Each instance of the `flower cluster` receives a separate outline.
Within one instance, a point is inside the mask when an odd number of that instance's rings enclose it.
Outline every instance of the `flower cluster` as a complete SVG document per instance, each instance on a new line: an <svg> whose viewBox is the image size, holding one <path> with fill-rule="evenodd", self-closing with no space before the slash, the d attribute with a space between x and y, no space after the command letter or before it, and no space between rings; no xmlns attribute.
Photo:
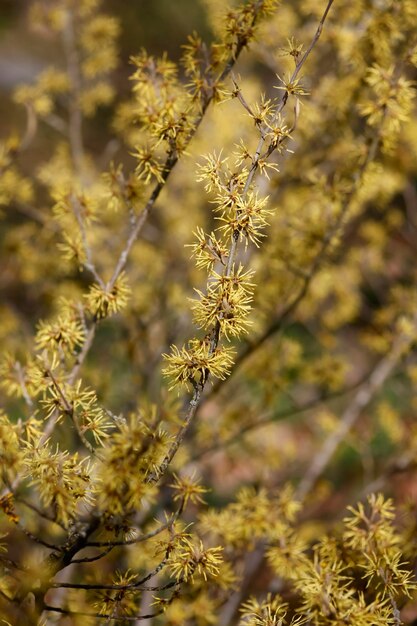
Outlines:
<svg viewBox="0 0 417 626"><path fill-rule="evenodd" d="M209 375L223 379L228 369L225 362L222 368L217 368L218 346L223 337L228 341L246 334L251 323L249 317L253 295L253 270L245 270L243 263L238 262L238 243L244 243L245 250L250 242L260 247L271 211L268 207L268 196L262 196L255 183L254 175L258 172L268 180L271 171L278 171L278 165L269 159L274 152L280 153L291 134L282 117L281 112L289 97L303 95L296 80L294 85L284 87L285 99L270 100L263 97L251 107L246 101L240 88L234 79L235 87L229 97L237 98L254 123L260 136L258 148L252 155L242 139L233 156L233 163L220 152L207 155L204 163L199 166L197 180L202 181L207 192L213 194L214 214L219 226L208 234L199 226L196 232L196 242L190 245L197 268L206 270L208 277L205 291L194 289L200 298L192 301L193 318L196 325L207 332L204 341L192 340L187 348L178 349L174 346L170 355L164 355L170 364L164 371L176 383L191 381L203 387ZM240 28L240 19L245 25L251 12L247 8L238 20L230 15L230 32ZM201 348L204 344L206 348L205 363L201 363ZM265 9L268 13L272 8L272 4Z"/></svg>
<svg viewBox="0 0 417 626"><path fill-rule="evenodd" d="M174 386L178 384L183 384L188 385L194 383L206 382L209 373L223 380L229 372L233 361L232 355L233 353L232 349L227 347L219 347L212 351L208 341L190 340L187 347L179 349L175 346L172 347L172 352L164 356L167 362L167 366L164 371L165 375L171 379Z"/></svg>
<svg viewBox="0 0 417 626"><path fill-rule="evenodd" d="M415 37L417 11L414 0L333 1L201 0L180 21L191 20L195 8L205 12L213 38L192 34L177 54L135 49L130 96L124 96L123 71L111 82L116 65L119 19L102 13L103 0L32 0L16 4L43 38L42 55L53 44L53 62L28 84L16 87L12 101L21 111L8 113L8 98L1 108L8 126L23 125L0 140L1 295L0 426L0 615L7 624L80 624L144 622L171 626L239 623L243 626L394 626L415 621L416 505L411 497L417 447L416 408L416 204ZM376 495L339 515L354 493L370 492L376 483L395 497L395 503ZM175 12L181 3L156 3L140 18L147 26L166 7ZM135 3L114 3L122 21L136 15ZM1 24L22 38L23 20ZM127 29L122 50L136 46Z"/></svg>

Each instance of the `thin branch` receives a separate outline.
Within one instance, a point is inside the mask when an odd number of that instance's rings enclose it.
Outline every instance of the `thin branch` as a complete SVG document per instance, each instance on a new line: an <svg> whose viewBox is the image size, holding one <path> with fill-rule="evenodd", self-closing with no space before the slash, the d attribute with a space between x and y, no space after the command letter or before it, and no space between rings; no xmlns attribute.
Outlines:
<svg viewBox="0 0 417 626"><path fill-rule="evenodd" d="M190 400L184 421L176 437L169 450L157 471L152 473L148 478L149 482L157 482L165 472L174 457L186 434L199 406L204 389L208 379L208 375L199 382L191 381L194 387L194 392ZM265 141L265 133L260 131L261 135L245 184L242 194L242 198L247 194L252 183L253 178L259 167L259 161ZM329 0L325 11L321 19L315 35L307 51L297 65L291 80L295 79L304 63L320 36L323 25L329 10L334 0ZM232 273L237 251L240 231L236 230L232 236L227 265L223 275L226 277L230 277ZM218 320L211 331L210 355L216 350L220 339L220 323ZM286 105L288 98L288 92L286 92L276 110L275 116L276 118ZM279 145L275 143L272 152Z"/></svg>
<svg viewBox="0 0 417 626"><path fill-rule="evenodd" d="M40 544L44 547L57 551L61 550L61 548L60 547L53 544L51 544L43 540L32 533L23 526L20 521L16 521L15 523L20 530L30 539L36 543Z"/></svg>
<svg viewBox="0 0 417 626"><path fill-rule="evenodd" d="M233 368L227 379L215 381L209 393L203 398L201 404L205 403L210 397L217 394L220 390L237 372L250 356L260 348L273 336L283 328L289 318L296 310L307 294L312 281L321 267L333 238L339 234L352 201L359 187L367 167L375 158L381 138L381 133L379 129L368 148L365 158L355 174L351 189L346 195L337 218L332 226L327 232L308 272L302 276L303 281L298 292L275 319L271 322L259 336L252 341L248 341L236 358Z"/></svg>
<svg viewBox="0 0 417 626"><path fill-rule="evenodd" d="M29 394L25 381L23 368L20 362L17 360L14 367L17 374L18 379L21 389L23 397L26 403L29 408L33 408L33 401Z"/></svg>
<svg viewBox="0 0 417 626"><path fill-rule="evenodd" d="M93 446L86 438L80 427L77 417L73 404L67 399L63 390L61 386L58 382L50 369L47 369L46 372L48 376L51 380L61 400L64 411L70 418L81 441L88 451L99 458L96 451Z"/></svg>
<svg viewBox="0 0 417 626"><path fill-rule="evenodd" d="M145 223L169 176L178 160L178 156L175 151L171 151L168 155L163 168L162 181L157 183L153 191L144 208L135 221L132 228L124 248L120 255L110 280L106 286L106 291L111 291L120 275L127 263L131 250L141 231Z"/></svg>
<svg viewBox="0 0 417 626"><path fill-rule="evenodd" d="M195 382L194 393L189 403L188 410L182 425L173 442L157 471L150 474L147 478L147 482L154 483L158 481L164 474L170 464L183 440L194 417L200 402L202 392L204 388L204 383L196 384Z"/></svg>
<svg viewBox="0 0 417 626"><path fill-rule="evenodd" d="M124 248L121 253L117 262L111 278L105 287L107 291L111 291L127 263L131 250L141 231L147 219L179 158L175 150L171 150L168 154L162 170L162 181L156 184L144 208L137 218L132 221L130 232ZM209 92L205 93L200 113L194 123L192 130L187 138L186 145L188 145L196 133L215 94L215 86L225 80L232 70L246 44L244 39L240 38L237 42L235 51L230 56L221 73L214 81ZM72 384L78 375L82 365L92 346L98 322L95 318L92 323L88 335L69 378L69 383ZM72 46L71 39L71 22L69 22L69 30L66 35L68 55L68 61L76 80L76 51ZM54 428L56 422L56 418L51 419L45 430L45 439L50 435ZM73 143L73 150L74 156L79 153L77 146L80 142L76 139ZM79 128L82 122L73 121L74 128ZM255 14L252 25L253 27L257 19L257 14ZM74 132L74 138L78 132ZM70 52L75 50L74 54Z"/></svg>
<svg viewBox="0 0 417 626"><path fill-rule="evenodd" d="M391 591L388 595L391 606L393 610L393 614L394 622L395 626L401 626L403 623L401 619L401 614L399 608L395 599ZM389 583L384 575L383 579L385 584L387 585Z"/></svg>
<svg viewBox="0 0 417 626"><path fill-rule="evenodd" d="M314 47L318 41L322 32L324 24L334 0L329 0L325 10L321 18L315 34L309 46L304 54L301 58L297 63L294 71L291 77L290 81L293 82L296 80L299 73L301 69Z"/></svg>
<svg viewBox="0 0 417 626"><path fill-rule="evenodd" d="M382 474L363 488L361 492L361 498L366 495L373 492L379 491L384 488L384 486L389 479L398 474L400 474L415 470L417 466L417 461L411 454L404 458L402 455L392 461Z"/></svg>
<svg viewBox="0 0 417 626"><path fill-rule="evenodd" d="M107 549L92 557L87 557L76 559L71 560L70 564L80 563L93 562L99 560L107 555L114 549L114 545L110 545Z"/></svg>
<svg viewBox="0 0 417 626"><path fill-rule="evenodd" d="M81 583L63 583L57 582L51 584L51 588L65 588L74 589L97 590L118 590L137 589L159 573L167 563L168 558L164 558L156 567L155 569L150 572L143 578L133 583L123 584L109 584L99 583L95 584Z"/></svg>
<svg viewBox="0 0 417 626"><path fill-rule="evenodd" d="M196 452L190 459L191 462L198 460L210 453L229 446L237 442L247 433L279 421L313 410L324 403L352 392L363 384L369 378L370 374L369 372L357 382L348 387L322 396L302 405L297 405L282 411L269 410L264 413L254 422L246 424L240 425L238 431L222 441L216 442Z"/></svg>
<svg viewBox="0 0 417 626"><path fill-rule="evenodd" d="M369 404L397 365L401 357L412 342L412 338L405 334L399 334L396 339L390 352L380 360L369 377L368 381L363 384L354 398L343 413L338 426L328 437L321 448L313 459L308 469L296 490L296 498L302 501L311 490L333 456L338 447L355 424L364 410Z"/></svg>
<svg viewBox="0 0 417 626"><path fill-rule="evenodd" d="M75 381L86 358L90 350L93 343L97 326L97 320L93 320L87 334L81 350L77 355L74 365L68 377L68 384L72 385ZM49 419L44 429L42 437L40 441L40 445L43 445L47 439L51 436L57 422L58 416L56 411Z"/></svg>
<svg viewBox="0 0 417 626"><path fill-rule="evenodd" d="M66 121L59 116L51 112L47 117L44 117L42 121L55 130L66 137L68 136L68 125Z"/></svg>
<svg viewBox="0 0 417 626"><path fill-rule="evenodd" d="M81 350L76 357L76 361L71 371L67 382L71 385L74 383L85 360L89 352L94 341L97 325L97 320L93 320L87 334Z"/></svg>
<svg viewBox="0 0 417 626"><path fill-rule="evenodd" d="M41 517L47 521L58 525L61 529L66 530L65 526L33 504L22 497L18 495L14 495L16 502L20 503L29 508L35 512Z"/></svg>
<svg viewBox="0 0 417 626"><path fill-rule="evenodd" d="M68 124L70 148L74 167L78 175L81 176L84 157L84 152L82 132L82 115L80 105L81 78L80 71L78 53L75 40L74 23L74 18L70 8L67 12L66 24L63 33L63 38L67 61L67 67L71 82L72 92L69 107L69 124Z"/></svg>
<svg viewBox="0 0 417 626"><path fill-rule="evenodd" d="M26 103L25 105L27 117L26 120L26 126L25 133L23 137L17 150L20 152L26 149L32 142L36 134L38 121L37 116L33 107L31 103Z"/></svg>
<svg viewBox="0 0 417 626"><path fill-rule="evenodd" d="M104 289L105 285L99 274L93 261L92 251L87 239L87 235L85 226L85 222L82 215L79 201L75 194L71 194L71 203L74 215L77 221L79 227L82 240L83 250L86 258L83 265L92 275L98 284Z"/></svg>
<svg viewBox="0 0 417 626"><path fill-rule="evenodd" d="M146 615L128 616L122 616L118 617L113 615L105 614L84 612L78 611L67 610L62 608L49 605L45 605L43 610L47 611L56 612L67 615L77 615L84 616L93 617L101 619L109 619L117 621L133 621L138 620L151 619L160 615L164 612L164 608L154 613Z"/></svg>
<svg viewBox="0 0 417 626"><path fill-rule="evenodd" d="M38 209L24 202L19 201L15 200L14 206L18 212L27 217L29 217L49 230L56 231L57 229L52 221Z"/></svg>
<svg viewBox="0 0 417 626"><path fill-rule="evenodd" d="M326 19L334 0L329 0L325 10L321 18L315 34L309 46L304 54L297 63L289 82L294 83L306 60L317 43L319 39ZM267 127L265 127L264 131L261 131L261 135L246 183L244 193L247 192L252 182L254 176L259 166L259 162L264 144L265 144L267 131ZM289 92L285 91L279 104L276 109L274 118L276 120L284 108L288 100ZM276 148L277 146L276 142L272 141L265 155L261 155L265 158L269 157Z"/></svg>
<svg viewBox="0 0 417 626"><path fill-rule="evenodd" d="M120 256L112 276L106 288L111 290L120 274L126 265L130 251L140 232L170 174L177 162L179 157L175 149L172 149L168 154L162 170L162 181L157 183L145 207L134 224L125 247ZM196 133L203 119L207 109L213 98L216 92L216 86L223 82L231 72L247 42L245 37L239 37L237 41L235 49L229 58L219 76L214 79L209 89L204 95L200 113L194 123L193 128L187 138L186 144L187 146ZM259 6L258 9L254 14L251 26L255 26L259 12Z"/></svg>
<svg viewBox="0 0 417 626"><path fill-rule="evenodd" d="M12 603L14 602L13 598L9 597L4 591L0 589L0 596L6 600Z"/></svg>
<svg viewBox="0 0 417 626"><path fill-rule="evenodd" d="M148 533L143 534L135 538L127 540L121 540L97 541L87 542L86 547L110 547L133 545L147 540L156 536L165 530L171 528L182 511L183 509L183 504L174 515L166 522L160 525L159 527Z"/></svg>

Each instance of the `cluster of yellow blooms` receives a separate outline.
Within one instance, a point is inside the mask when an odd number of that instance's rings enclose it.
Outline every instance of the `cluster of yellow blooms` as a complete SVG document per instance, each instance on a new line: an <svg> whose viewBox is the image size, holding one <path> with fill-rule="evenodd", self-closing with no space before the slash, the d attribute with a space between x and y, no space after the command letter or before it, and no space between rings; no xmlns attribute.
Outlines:
<svg viewBox="0 0 417 626"><path fill-rule="evenodd" d="M0 151L1 262L5 268L0 287L8 295L0 304L0 337L5 346L0 363L0 387L5 394L0 416L0 616L6 625L27 626L150 623L172 626L301 626L395 626L415 620L416 504L367 493L384 488L399 472L412 472L417 451L417 429L409 416L417 408L415 355L417 301L415 260L417 123L413 117L417 60L417 9L413 0L289 1L264 0L200 0L214 37L210 44L194 32L183 46L179 62L141 50L132 57L131 94L120 101L111 75L118 63L119 20L102 12L102 0L33 0L27 14L36 31L60 42L65 63L44 69L32 84L17 87L12 101L26 113L26 129L1 140ZM112 121L94 146L94 119L103 123L102 107L112 108ZM333 520L351 500L362 500L341 523ZM316 419L296 418L313 410Z"/></svg>

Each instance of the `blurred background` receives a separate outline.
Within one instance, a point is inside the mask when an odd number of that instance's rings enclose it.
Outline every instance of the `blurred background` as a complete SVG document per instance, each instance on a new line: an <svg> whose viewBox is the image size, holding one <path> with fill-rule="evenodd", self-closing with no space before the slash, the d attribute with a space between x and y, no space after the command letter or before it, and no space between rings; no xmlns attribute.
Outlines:
<svg viewBox="0 0 417 626"><path fill-rule="evenodd" d="M395 318L389 298L393 286L410 287L414 281L417 210L415 151L416 122L411 119L392 154L384 155L383 174L374 171L345 231L344 245L326 264L308 296L270 339L223 388L206 403L190 444L178 457L178 465L192 458L193 441L204 450L207 478L230 495L240 483L256 483L268 477L272 484L301 475L314 447L334 429L355 385L369 372L378 357L391 343L382 326ZM395 3L342 3L334 8L321 40L305 67L305 86L312 91L312 99L302 99L300 121L291 146L295 153L280 156L279 174L260 184L278 209L271 219L271 236L262 253L250 249L242 258L254 264L262 288L256 292L253 334L243 346L243 351L278 317L300 285L305 270L303 256L313 248L328 219L322 205L323 193L332 193L340 180L346 184L356 159L372 139L358 108L367 88L366 70L391 52L378 51L378 27L386 32ZM214 227L210 201L195 180L196 163L208 150L233 150L240 136L253 142L253 124L238 103L228 101L209 113L183 162L178 167L133 252L129 273L135 296L126 315L102 323L84 376L111 410L124 413L137 407L139 397L175 414L181 403L160 379L161 355L171 344L186 341L193 332L188 299L205 279L191 264L187 247L197 226ZM84 123L85 144L98 170L105 170L113 160L133 172L132 141L114 130L114 114L131 95L133 65L128 60L141 50L179 60L188 35L196 30L208 43L213 40L212 0L103 1L103 10L120 20L119 64L112 74L117 96L111 105L99 107L95 115ZM23 346L31 350L33 333L40 319L55 315L57 294L81 294L89 280L76 266L58 267L51 252L60 236L45 230L31 206L15 204L5 209L0 228L3 270L0 285L3 341L7 349L21 351ZM416 403L411 374L398 369L386 383L370 417L343 444L336 464L326 475L331 484L344 485L352 480L354 492L377 479L388 455L396 453L404 440L417 441L413 419ZM20 83L32 83L39 73L50 65L65 69L65 56L59 38L30 21L28 0L0 0L0 138L24 129L25 108L14 103L13 92ZM324 6L310 0L287 3L265 27L252 51L236 69L243 74L247 99L254 102L262 92L275 97L276 74L283 75L293 62L280 52L295 33L303 43L310 41ZM19 158L19 169L28 177L50 159L60 133L40 121L36 140ZM46 216L53 203L41 183L35 192L39 211ZM330 506L339 509L338 499L349 500L345 492L335 492ZM11 413L18 417L21 403L8 398ZM248 436L238 438L241 422L248 426ZM298 405L314 406L306 418ZM39 254L39 235L43 238L45 254ZM227 451L220 451L224 439L229 441ZM323 481L324 500L330 483ZM260 418L265 427L255 428Z"/></svg>
<svg viewBox="0 0 417 626"><path fill-rule="evenodd" d="M253 488L244 499L264 488L278 494L287 482L298 486L334 437L342 431L336 447L309 488L301 525L308 542L340 520L345 507L375 489L394 495L400 504L409 505L417 521L417 359L414 349L399 357L346 432L339 430L381 360L391 353L405 316L411 315L417 304L417 120L413 101L416 66L404 67L403 56L417 22L415 3L392 0L335 1L318 44L303 68L302 83L309 95L290 101L284 112L286 126L296 126L287 150L276 156L271 177L256 180L271 209L267 237L260 248L242 245L238 260L256 271L254 301L249 334L234 344L238 364L229 380L208 385L198 415L171 467L196 473L212 491L206 496L210 506L221 507L232 501L243 485ZM197 165L206 153L221 152L232 160L241 138L254 153L259 138L253 120L231 94L229 81L220 104L211 107L160 196L130 256L126 274L132 293L125 310L99 322L94 343L82 371L83 384L96 390L100 405L116 415L154 416L173 435L189 396L170 389L162 374L164 352L205 334L193 324L189 301L206 285L206 274L195 267L189 246L198 226L209 232L218 225L213 212L213 199L197 179ZM65 230L59 208L59 189L71 167L67 136L62 130L71 98L58 92L51 115L40 116L33 140L10 167L15 188L10 198L6 176L0 188L0 340L10 362L31 363L39 320L55 320L64 302L82 303L93 281L76 257L67 259L62 252ZM87 208L92 188L91 246L98 269L106 279L125 244L132 216L126 208L113 210L106 185L119 164L133 188L137 179L135 151L147 138L134 114L141 97L140 89L132 94L132 57L142 50L179 62L188 36L195 31L209 44L216 38L215 13L225 9L221 0L103 0L102 9L120 22L119 60L110 77L115 89L114 98L83 119ZM66 70L65 51L59 36L31 17L29 0L0 0L0 141L24 132L27 120L25 107L15 103L15 89L23 83L34 84L38 74L50 66ZM290 51L311 41L326 3L316 0L288 0L264 24L249 52L243 52L234 74L251 106L282 94L276 88L295 65ZM405 82L401 103L393 95L388 117L392 127L370 123L366 110L377 99L368 72L379 67L378 81L396 90L400 74ZM12 392L1 400L14 422L33 410ZM60 427L54 434L57 442L76 450L79 443L71 430ZM264 568L265 581L254 574L247 588L274 589L274 574ZM169 490L163 484L157 513L174 508ZM322 243L342 213L341 227L321 254ZM149 194L149 186L138 193L133 211L140 213ZM197 505L186 512L185 523L198 518ZM188 82L180 66L181 87ZM37 397L36 411L44 410ZM140 546L131 559L140 558Z"/></svg>

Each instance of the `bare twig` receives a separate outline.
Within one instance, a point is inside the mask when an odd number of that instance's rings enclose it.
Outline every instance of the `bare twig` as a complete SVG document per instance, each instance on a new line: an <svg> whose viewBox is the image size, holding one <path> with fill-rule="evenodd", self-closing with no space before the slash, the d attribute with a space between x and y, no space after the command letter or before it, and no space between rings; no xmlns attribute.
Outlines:
<svg viewBox="0 0 417 626"><path fill-rule="evenodd" d="M25 133L22 139L18 148L18 152L24 151L30 145L34 138L37 130L37 117L33 107L29 102L25 106L27 115L26 122L26 126Z"/></svg>
<svg viewBox="0 0 417 626"><path fill-rule="evenodd" d="M247 433L294 416L313 410L324 403L350 393L362 385L369 377L371 373L367 373L361 380L350 386L342 389L322 396L302 405L297 405L282 411L269 410L262 414L256 421L246 424L239 425L239 430L222 441L216 442L196 452L190 459L191 462L198 460L207 455L220 449L223 449L239 441Z"/></svg>
<svg viewBox="0 0 417 626"><path fill-rule="evenodd" d="M52 588L68 588L75 589L98 590L117 590L136 589L140 587L160 572L164 568L167 563L168 558L166 556L154 569L145 576L139 580L131 583L123 584L104 584L100 583L96 584L79 583L63 583L58 582L50 584Z"/></svg>
<svg viewBox="0 0 417 626"><path fill-rule="evenodd" d="M58 132L66 137L68 136L68 125L66 121L54 113L50 113L48 116L43 118L43 121L52 128Z"/></svg>
<svg viewBox="0 0 417 626"><path fill-rule="evenodd" d="M343 227L345 217L349 209L350 204L359 188L367 167L374 159L381 139L380 132L377 132L368 148L365 158L355 174L352 186L349 192L345 195L344 200L337 218L326 234L308 272L302 276L302 283L298 291L277 317L273 319L261 334L252 341L248 341L235 360L234 366L228 378L216 381L211 388L210 393L203 397L201 404L205 403L212 396L217 394L220 390L237 372L250 356L260 348L273 336L283 328L290 317L296 310L307 294L312 282L322 265L332 241L340 232Z"/></svg>
<svg viewBox="0 0 417 626"><path fill-rule="evenodd" d="M94 341L95 334L97 326L97 320L93 320L87 333L86 338L84 342L81 350L76 357L76 361L72 369L68 378L68 382L71 386L74 383L87 356L89 352Z"/></svg>
<svg viewBox="0 0 417 626"><path fill-rule="evenodd" d="M32 533L22 525L20 521L15 522L18 527L28 538L42 546L51 549L55 551L60 550L60 547L45 541L40 538Z"/></svg>
<svg viewBox="0 0 417 626"><path fill-rule="evenodd" d="M151 614L147 615L127 616L125 615L120 617L109 614L105 614L84 612L67 610L62 608L48 605L44 605L44 611L57 612L66 615L78 615L83 616L94 617L100 619L109 619L117 621L131 621L149 619L156 617L160 615L165 611L165 607Z"/></svg>
<svg viewBox="0 0 417 626"><path fill-rule="evenodd" d="M80 203L75 194L71 194L71 203L74 215L77 221L80 231L85 257L84 266L92 275L98 284L103 288L105 287L104 283L97 271L96 267L93 261L92 251L87 239L87 235L85 226L85 222L82 215Z"/></svg>
<svg viewBox="0 0 417 626"><path fill-rule="evenodd" d="M411 344L411 338L405 334L400 334L396 339L389 353L379 361L368 379L361 387L342 415L339 425L328 437L319 451L313 459L308 469L296 490L296 497L300 500L304 500L328 464L336 450L362 414L363 410L367 407L398 363L404 352Z"/></svg>
<svg viewBox="0 0 417 626"><path fill-rule="evenodd" d="M117 261L111 277L104 287L107 291L111 291L120 275L126 266L131 250L169 177L179 158L176 152L173 148L168 154L162 169L162 180L157 182L149 198L140 214L133 217L128 238L124 247ZM238 40L234 51L230 56L221 73L214 80L210 88L204 95L199 116L194 120L193 128L187 138L186 145L188 145L196 133L215 94L215 87L227 78L237 61L247 41L242 38ZM91 324L89 332L69 377L69 385L74 382L93 344L98 320L94 319ZM73 27L71 19L68 24L68 30L66 36L68 60L71 72L74 74L73 83L77 85L78 62L72 41L73 33ZM73 112L76 118L72 120L73 132L69 134L73 137L73 154L75 162L80 161L82 156L81 134L81 122ZM45 430L47 438L54 429L56 419L51 419ZM91 257L87 256L88 269L95 270ZM252 26L256 24L257 14L255 14ZM86 252L89 246L85 246L86 241L83 239ZM98 280L99 284L103 285L102 281Z"/></svg>
<svg viewBox="0 0 417 626"><path fill-rule="evenodd" d="M72 560L70 564L93 562L101 559L107 555L114 549L114 545L110 545L107 549L94 556L90 557L86 557L75 559Z"/></svg>
<svg viewBox="0 0 417 626"><path fill-rule="evenodd" d="M201 399L208 377L202 379L199 383L192 381L194 388L194 392L190 400L184 421L177 435L166 456L157 471L150 476L150 480L153 482L157 481L165 472L176 453L186 434L199 406ZM247 176L242 194L243 198L248 192L253 180L253 178L259 167L259 161L265 141L266 134L261 131L261 136L256 151L252 159L252 163ZM322 28L330 8L334 0L329 0L318 27L315 35L309 47L306 52L297 64L290 81L295 80L304 63L320 36ZM235 261L240 233L238 230L233 233L229 253L227 265L223 274L226 277L230 277L232 273ZM217 321L211 332L210 351L211 355L216 350L219 342L220 334L220 323ZM286 105L288 98L288 92L285 92L280 102L277 107L275 115L277 117ZM278 143L275 143L271 152L276 149Z"/></svg>
<svg viewBox="0 0 417 626"><path fill-rule="evenodd" d="M84 152L82 132L82 115L79 101L81 86L81 79L78 54L75 38L74 25L74 18L71 10L67 10L67 15L66 24L63 33L63 38L67 61L68 72L71 82L72 92L69 107L69 123L68 127L70 148L74 167L78 175L81 176L84 157Z"/></svg>
<svg viewBox="0 0 417 626"><path fill-rule="evenodd" d="M57 230L52 220L48 219L47 216L42 213L42 211L26 203L22 202L16 200L13 206L23 215L29 217L49 230L53 231Z"/></svg>
<svg viewBox="0 0 417 626"><path fill-rule="evenodd" d="M20 503L34 511L38 515L47 521L54 524L58 525L61 529L66 530L65 526L49 515L44 511L43 511L38 507L21 496L15 496L15 500Z"/></svg>
<svg viewBox="0 0 417 626"><path fill-rule="evenodd" d="M48 377L52 380L53 385L57 392L62 403L62 407L64 411L71 419L74 425L76 431L81 441L88 451L92 454L98 458L100 458L93 446L86 438L79 424L76 412L75 412L73 404L69 401L64 392L64 391L50 369L46 370ZM45 437L45 430L43 435ZM55 421L56 424L56 418Z"/></svg>
<svg viewBox="0 0 417 626"><path fill-rule="evenodd" d="M185 436L198 408L202 392L204 388L204 383L196 384L195 382L194 387L194 393L188 405L188 410L182 425L162 462L157 471L149 475L146 482L152 483L157 482L164 474L175 455Z"/></svg>
<svg viewBox="0 0 417 626"><path fill-rule="evenodd" d="M178 511L172 515L170 519L165 522L152 531L140 535L132 539L126 540L93 541L87 543L85 547L103 547L107 546L109 547L124 546L133 545L147 540L156 536L162 532L172 527L176 520L179 516L183 509L184 505L182 504Z"/></svg>
<svg viewBox="0 0 417 626"><path fill-rule="evenodd" d="M29 394L25 381L23 368L20 362L16 361L15 365L15 369L21 389L23 397L27 405L30 409L33 408L33 401Z"/></svg>

